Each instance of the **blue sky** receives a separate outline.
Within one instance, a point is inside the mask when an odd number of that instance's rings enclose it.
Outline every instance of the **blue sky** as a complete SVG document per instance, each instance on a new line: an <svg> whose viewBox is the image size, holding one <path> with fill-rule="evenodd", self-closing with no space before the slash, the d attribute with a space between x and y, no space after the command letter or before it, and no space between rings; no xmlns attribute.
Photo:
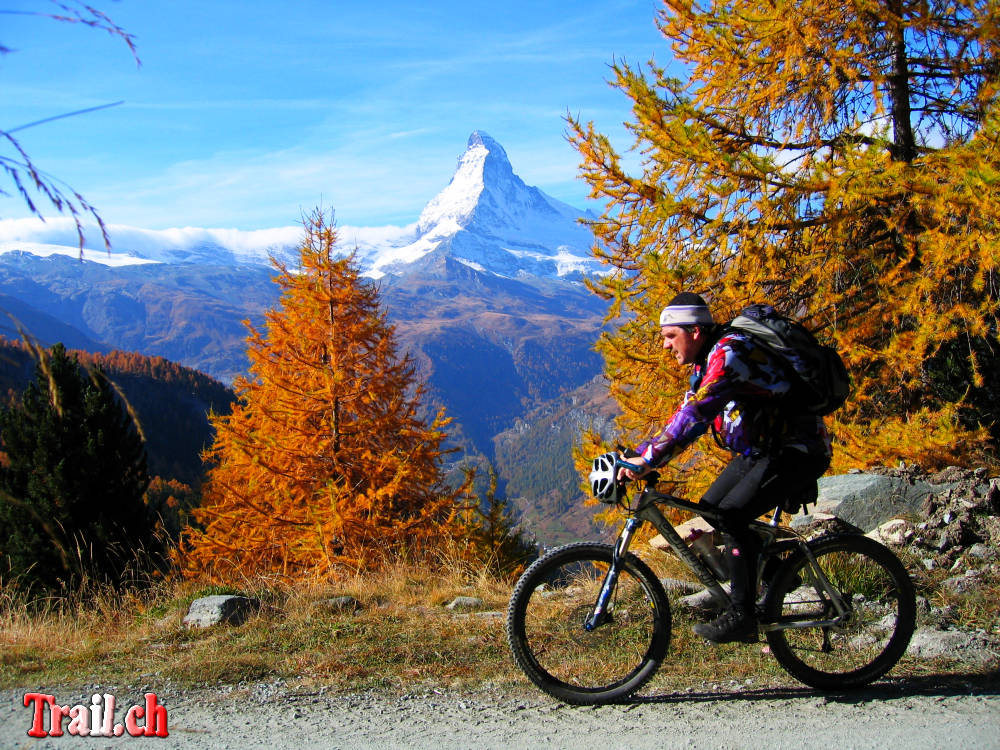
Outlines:
<svg viewBox="0 0 1000 750"><path fill-rule="evenodd" d="M14 51L0 58L0 128L9 129L50 116L123 100L123 105L25 129L14 135L40 168L66 182L96 206L106 222L155 229L190 226L256 229L297 224L302 212L318 205L336 210L338 223L356 226L404 225L415 221L423 205L447 184L471 131L481 129L502 143L523 180L574 206L587 207L587 187L578 176L578 156L565 139L567 111L593 122L622 149L631 143L622 123L630 117L627 98L607 84L612 60L667 62L670 52L655 28L655 0L509 0L495 3L334 0L92 0L95 5L136 38L140 67L124 43L105 32L28 15L0 14L0 43ZM5 0L0 10L58 11L47 0ZM24 217L28 212L17 198L0 197L0 219Z"/></svg>

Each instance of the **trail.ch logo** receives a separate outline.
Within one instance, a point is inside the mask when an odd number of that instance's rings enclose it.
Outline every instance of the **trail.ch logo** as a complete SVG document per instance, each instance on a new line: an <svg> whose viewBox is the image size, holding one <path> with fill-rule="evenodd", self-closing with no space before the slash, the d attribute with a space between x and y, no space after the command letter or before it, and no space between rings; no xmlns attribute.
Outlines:
<svg viewBox="0 0 1000 750"><path fill-rule="evenodd" d="M131 706L125 713L123 723L114 723L116 698L111 694L94 694L89 705L60 706L53 695L35 692L24 694L23 702L25 707L31 707L33 711L31 727L26 734L31 737L58 737L64 734L63 724L66 719L70 720L65 732L74 736L88 736L119 737L126 733L132 737L168 737L166 706L160 705L155 693L145 693L145 704Z"/></svg>

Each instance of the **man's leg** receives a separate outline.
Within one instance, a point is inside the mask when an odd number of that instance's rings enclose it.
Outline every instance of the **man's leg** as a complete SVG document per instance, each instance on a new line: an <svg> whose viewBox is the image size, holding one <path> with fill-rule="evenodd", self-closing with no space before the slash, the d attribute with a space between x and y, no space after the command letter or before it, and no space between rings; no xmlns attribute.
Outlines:
<svg viewBox="0 0 1000 750"><path fill-rule="evenodd" d="M726 556L730 572L732 607L713 622L695 626L696 633L716 642L742 641L755 642L757 637L755 611L757 566L762 540L748 527L751 521L776 507L787 497L799 494L812 482L825 471L828 461L820 457L808 456L800 452L789 451L776 457L734 458L704 495L701 502L714 506L723 514L720 526L726 543Z"/></svg>
<svg viewBox="0 0 1000 750"><path fill-rule="evenodd" d="M747 518L750 506L756 507L754 500L769 464L768 457L753 459L736 455L702 497L701 503L712 506L722 514L722 520L717 524L725 543L725 555L730 575L732 606L711 622L695 625L694 632L707 639L719 643L735 641L752 642L757 640L756 622L753 609L753 592L759 543L747 525L751 517Z"/></svg>

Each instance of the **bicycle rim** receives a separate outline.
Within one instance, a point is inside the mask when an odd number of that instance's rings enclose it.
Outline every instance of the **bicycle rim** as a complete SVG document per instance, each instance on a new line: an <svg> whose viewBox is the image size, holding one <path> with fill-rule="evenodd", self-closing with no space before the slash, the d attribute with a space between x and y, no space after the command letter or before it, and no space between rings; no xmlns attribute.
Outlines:
<svg viewBox="0 0 1000 750"><path fill-rule="evenodd" d="M788 672L806 684L821 689L841 689L861 686L885 674L902 656L913 632L915 619L915 600L912 582L898 558L882 545L862 536L842 536L820 540L811 544L817 563L832 586L841 593L847 613L840 615L805 555L794 557L779 571L765 604L765 622L786 625L836 621L832 624L771 630L767 631L767 640L775 657Z"/></svg>
<svg viewBox="0 0 1000 750"><path fill-rule="evenodd" d="M635 692L655 674L667 649L670 629L669 605L661 585L646 565L632 554L627 555L604 624L589 632L584 626L593 609L612 558L612 546L599 544L574 544L553 551L533 564L517 583L508 611L508 639L515 661L540 689L568 703L591 704L616 700Z"/></svg>

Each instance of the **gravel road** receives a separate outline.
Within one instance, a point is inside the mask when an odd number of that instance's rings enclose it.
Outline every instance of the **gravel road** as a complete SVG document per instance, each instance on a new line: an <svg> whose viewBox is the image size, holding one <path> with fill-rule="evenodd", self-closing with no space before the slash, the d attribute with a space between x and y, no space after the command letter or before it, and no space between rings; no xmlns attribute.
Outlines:
<svg viewBox="0 0 1000 750"><path fill-rule="evenodd" d="M897 680L841 696L820 695L806 688L764 689L735 685L704 692L649 694L622 705L583 708L563 705L527 688L521 693L486 690L458 693L430 689L409 695L380 692L341 694L291 687L280 682L217 690L156 690L159 703L167 708L169 737L28 737L33 710L23 706L23 694L31 690L52 694L61 705L91 705L91 691L112 692L108 687L86 686L73 691L27 689L0 691L0 747L6 750L58 748L196 748L206 750L294 750L366 748L459 748L518 750L530 748L658 748L768 748L772 750L814 748L871 748L904 747L908 750L1000 749L1000 674L987 677ZM143 688L116 691L116 721L122 721L126 707L143 702Z"/></svg>

